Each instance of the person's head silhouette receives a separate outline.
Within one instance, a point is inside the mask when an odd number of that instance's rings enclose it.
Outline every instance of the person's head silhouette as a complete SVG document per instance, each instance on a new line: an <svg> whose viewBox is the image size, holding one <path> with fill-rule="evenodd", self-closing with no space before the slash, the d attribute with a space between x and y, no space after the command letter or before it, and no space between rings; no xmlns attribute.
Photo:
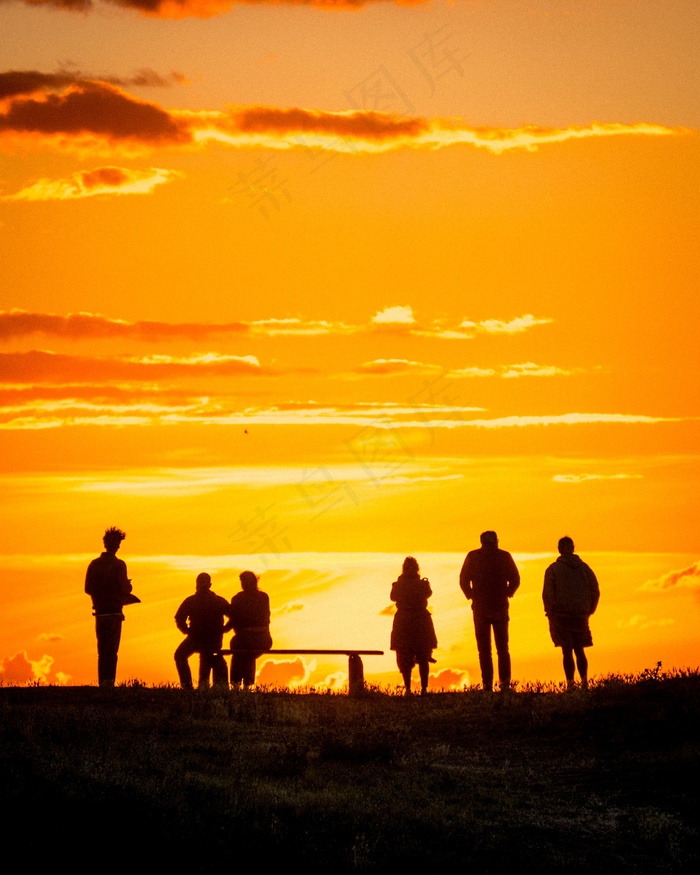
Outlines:
<svg viewBox="0 0 700 875"><path fill-rule="evenodd" d="M239 576L239 577L243 591L250 591L258 589L258 577L253 571L244 571Z"/></svg>
<svg viewBox="0 0 700 875"><path fill-rule="evenodd" d="M558 545L558 550L561 555L569 555L573 554L575 549L573 540L568 536L564 536L559 540Z"/></svg>
<svg viewBox="0 0 700 875"><path fill-rule="evenodd" d="M480 541L482 546L489 547L497 547L498 543L498 537L495 531L488 530L484 532L480 535Z"/></svg>
<svg viewBox="0 0 700 875"><path fill-rule="evenodd" d="M413 575L419 575L419 565L417 561L414 557L410 556L406 557L403 563L402 568L404 574Z"/></svg>
<svg viewBox="0 0 700 875"><path fill-rule="evenodd" d="M126 533L115 527L111 527L105 531L103 538L103 543L106 551L110 553L117 553L122 541L126 538Z"/></svg>
<svg viewBox="0 0 700 875"><path fill-rule="evenodd" d="M211 588L211 577L207 572L202 572L197 576L196 581L196 591L200 592L208 590Z"/></svg>

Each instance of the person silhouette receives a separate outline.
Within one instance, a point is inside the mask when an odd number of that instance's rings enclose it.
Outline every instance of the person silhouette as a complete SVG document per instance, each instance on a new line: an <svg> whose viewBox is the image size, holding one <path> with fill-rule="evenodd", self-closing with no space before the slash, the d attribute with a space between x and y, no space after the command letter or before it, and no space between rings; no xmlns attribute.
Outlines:
<svg viewBox="0 0 700 875"><path fill-rule="evenodd" d="M131 595L132 585L128 577L126 563L115 556L127 534L114 526L105 531L103 538L104 552L98 557L90 562L87 569L84 590L91 597L95 619L98 659L98 682L100 687L113 687L115 683L119 648L124 617L122 610L124 605L138 601L136 597Z"/></svg>
<svg viewBox="0 0 700 875"><path fill-rule="evenodd" d="M181 685L184 689L192 689L193 685L192 676L188 660L195 652L200 654L198 689L208 688L211 671L214 685L228 687L228 673L224 656L217 652L222 649L223 632L225 627L224 618L230 617L230 609L227 600L211 591L211 576L205 571L196 576L196 593L186 598L176 612L175 619L177 627L186 637L175 650L174 658Z"/></svg>
<svg viewBox="0 0 700 875"><path fill-rule="evenodd" d="M239 575L241 589L231 600L228 628L232 628L235 633L231 640L232 659L230 679L233 688L238 689L240 684L247 688L255 683L256 667L256 659L264 652L272 647L272 639L270 633L270 606L268 594L258 588L259 577L253 571L244 571Z"/></svg>
<svg viewBox="0 0 700 875"><path fill-rule="evenodd" d="M404 682L406 697L411 695L411 677L413 667L418 664L422 696L427 693L429 674L429 664L436 661L432 658L432 650L438 646L432 618L427 606L432 591L428 579L420 577L419 564L413 556L405 557L402 567L402 573L392 585L390 596L397 608L393 621L390 643L390 648L396 652L396 661Z"/></svg>
<svg viewBox="0 0 700 875"><path fill-rule="evenodd" d="M492 656L491 631L496 645L500 691L509 690L511 679L511 660L509 650L509 600L516 592L520 584L520 575L511 554L498 548L498 537L495 531L485 531L480 535L481 548L468 552L460 573L460 586L466 598L472 602L473 618L483 689L490 692L493 688L494 670Z"/></svg>
<svg viewBox="0 0 700 875"><path fill-rule="evenodd" d="M550 635L555 647L561 647L565 677L569 689L574 688L575 666L578 670L582 688L588 688L588 661L584 649L593 645L588 619L596 610L600 596L599 585L593 570L574 553L574 541L565 535L558 542L559 558L545 570L542 598L549 623Z"/></svg>

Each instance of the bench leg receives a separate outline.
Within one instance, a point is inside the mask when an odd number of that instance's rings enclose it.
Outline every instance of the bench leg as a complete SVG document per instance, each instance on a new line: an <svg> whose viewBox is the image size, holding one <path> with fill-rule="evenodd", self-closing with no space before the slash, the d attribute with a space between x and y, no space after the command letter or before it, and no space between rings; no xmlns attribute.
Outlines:
<svg viewBox="0 0 700 875"><path fill-rule="evenodd" d="M364 691L364 676L363 665L360 655L352 653L348 655L348 693L350 697L357 696L361 696Z"/></svg>

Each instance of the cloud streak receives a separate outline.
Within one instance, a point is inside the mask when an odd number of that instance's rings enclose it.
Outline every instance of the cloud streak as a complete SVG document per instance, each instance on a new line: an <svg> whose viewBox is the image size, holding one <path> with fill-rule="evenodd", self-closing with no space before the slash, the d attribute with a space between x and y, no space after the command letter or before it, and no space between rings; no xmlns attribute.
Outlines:
<svg viewBox="0 0 700 875"><path fill-rule="evenodd" d="M662 592L677 588L683 588L700 589L700 560L681 570L674 570L658 578L647 581L640 587L641 590Z"/></svg>
<svg viewBox="0 0 700 875"><path fill-rule="evenodd" d="M444 321L420 322L415 318L410 307L389 308L376 314L366 325L352 325L339 321L307 320L297 317L274 318L244 322L214 323L171 323L159 321L143 321L131 322L90 313L73 313L66 315L33 312L16 309L0 311L0 341L8 341L34 335L63 338L71 340L92 339L127 338L148 342L171 339L187 339L199 341L222 336L248 335L252 337L304 337L333 335L342 336L373 333L397 333L409 336L451 340L469 340L480 334L510 335L553 323L551 319L526 314L506 322L490 319L479 322L464 321L453 326L447 325ZM403 319L398 319L397 310L402 310ZM496 326L508 326L507 331Z"/></svg>
<svg viewBox="0 0 700 875"><path fill-rule="evenodd" d="M171 181L182 175L178 172L159 168L140 170L108 166L78 172L65 179L40 179L13 195L0 197L3 201L31 201L71 200L100 196L143 194L151 193L155 187Z"/></svg>
<svg viewBox="0 0 700 875"><path fill-rule="evenodd" d="M517 128L472 127L463 119L431 119L365 110L328 111L315 109L258 106L236 107L224 110L165 109L156 103L137 98L112 81L83 78L67 72L48 74L37 71L9 71L0 77L0 134L0 142L21 141L80 151L87 148L134 151L164 147L189 147L214 142L237 148L310 149L349 154L370 154L406 149L435 150L463 144L498 155L513 150L535 151L540 146L581 139L627 136L669 136L683 131L645 122L630 124L615 122L558 128L530 125Z"/></svg>
<svg viewBox="0 0 700 875"><path fill-rule="evenodd" d="M680 418L608 413L573 413L557 415L542 415L471 418L481 408L429 404L401 405L389 403L368 403L340 405L293 402L267 407L241 407L239 399L229 396L196 396L193 392L189 399L172 400L156 395L151 402L145 397L121 404L108 401L71 398L69 389L66 398L40 402L28 400L15 404L8 403L0 407L0 430L24 430L56 428L70 426L133 426L194 424L247 427L254 426L348 426L381 430L410 429L444 429L451 430L468 428L495 430L544 426L609 425L650 425L686 421Z"/></svg>
<svg viewBox="0 0 700 875"><path fill-rule="evenodd" d="M165 77L150 68L144 68L129 77L102 76L98 77L85 74L77 70L63 69L53 73L31 70L11 70L0 74L0 100L23 95L31 95L45 91L60 90L71 85L88 85L92 82L99 81L122 87L168 87L174 84L186 84L186 78L183 74L173 71Z"/></svg>
<svg viewBox="0 0 700 875"><path fill-rule="evenodd" d="M271 370L263 368L255 356L234 356L212 353L181 357L168 356L132 357L93 357L68 355L42 350L34 350L26 352L0 354L0 381L13 384L35 382L59 383L69 381L79 381L88 377L92 380L139 381L181 377L190 375L243 376L270 374Z"/></svg>
<svg viewBox="0 0 700 875"><path fill-rule="evenodd" d="M595 474L584 473L580 474L569 474L555 475L551 478L554 482L572 484L578 484L591 481L608 481L631 480L642 479L642 474L628 474L624 473L612 474Z"/></svg>
<svg viewBox="0 0 700 875"><path fill-rule="evenodd" d="M230 12L235 7L241 5L282 6L304 6L329 11L353 11L372 5L396 5L409 6L425 4L430 0L103 0L107 4L134 11L144 16L171 19L194 18L209 18ZM102 5L94 0L17 0L31 6L47 6L70 12L88 12Z"/></svg>

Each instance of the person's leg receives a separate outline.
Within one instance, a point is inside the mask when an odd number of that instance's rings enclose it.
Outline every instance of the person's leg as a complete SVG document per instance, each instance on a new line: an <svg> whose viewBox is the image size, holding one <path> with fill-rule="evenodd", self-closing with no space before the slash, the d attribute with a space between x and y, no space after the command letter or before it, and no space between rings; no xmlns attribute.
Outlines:
<svg viewBox="0 0 700 875"><path fill-rule="evenodd" d="M507 618L492 622L497 653L498 671L499 675L500 689L505 690L509 689L511 681L511 660L509 652L509 622Z"/></svg>
<svg viewBox="0 0 700 875"><path fill-rule="evenodd" d="M196 648L187 636L177 648L174 655L175 662L181 686L185 689L192 689L193 686L191 670L189 666L188 659L192 654L196 652Z"/></svg>
<svg viewBox="0 0 700 875"><path fill-rule="evenodd" d="M253 654L246 654L243 682L246 688L255 684L256 668L256 656Z"/></svg>
<svg viewBox="0 0 700 875"><path fill-rule="evenodd" d="M574 650L577 668L581 679L582 688L587 689L588 687L588 661L583 646L575 646ZM573 667L572 669L572 678L573 676Z"/></svg>
<svg viewBox="0 0 700 875"><path fill-rule="evenodd" d="M224 656L221 654L210 657L210 664L212 669L213 681L214 686L228 688L228 670Z"/></svg>
<svg viewBox="0 0 700 875"><path fill-rule="evenodd" d="M210 684L210 678L212 666L212 656L207 652L201 651L199 655L198 685L198 689L208 689Z"/></svg>
<svg viewBox="0 0 700 875"><path fill-rule="evenodd" d="M572 688L574 681L574 674L575 668L573 650L572 646L562 646L563 665L567 686Z"/></svg>
<svg viewBox="0 0 700 875"><path fill-rule="evenodd" d="M429 664L430 654L426 654L420 653L417 660L421 684L421 695L425 695L427 692L429 676Z"/></svg>
<svg viewBox="0 0 700 875"><path fill-rule="evenodd" d="M404 651L397 651L396 654L397 665L402 676L406 695L410 695L411 689L411 680L412 670L414 663L413 655Z"/></svg>
<svg viewBox="0 0 700 875"><path fill-rule="evenodd" d="M96 631L98 655L98 681L100 686L113 687L115 682L118 656L122 625L122 617L118 615L96 616Z"/></svg>
<svg viewBox="0 0 700 875"><path fill-rule="evenodd" d="M231 686L237 690L239 685L243 678L242 664L241 666L242 655L234 651L232 654L230 668L230 674Z"/></svg>
<svg viewBox="0 0 700 875"><path fill-rule="evenodd" d="M491 623L489 619L484 617L476 612L473 615L474 626L482 680L482 685L484 690L491 691L493 687L493 665L491 645Z"/></svg>

